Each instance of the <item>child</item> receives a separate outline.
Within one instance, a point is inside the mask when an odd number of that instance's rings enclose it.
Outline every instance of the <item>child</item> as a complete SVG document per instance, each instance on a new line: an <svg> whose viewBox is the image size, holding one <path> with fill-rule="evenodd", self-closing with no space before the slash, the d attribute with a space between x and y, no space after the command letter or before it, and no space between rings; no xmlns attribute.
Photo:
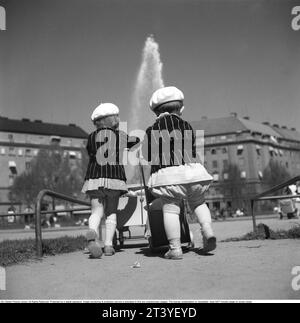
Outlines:
<svg viewBox="0 0 300 323"><path fill-rule="evenodd" d="M143 144L143 156L149 163L151 160L151 176L148 184L151 191L154 196L162 199L163 203L164 224L169 243L170 250L165 254L165 258L170 259L182 259L181 239L179 214L182 200L186 199L189 203L191 210L195 212L202 231L205 253L212 251L216 248L216 239L213 232L211 224L212 223L210 211L205 203L205 193L209 188L212 178L200 162L195 162L196 152L195 135L190 124L182 119L181 115L184 109L183 103L184 97L183 93L178 89L174 87L165 87L155 92L152 97L150 103L150 107L157 117L156 121L146 132L147 145ZM169 152L164 151L162 147L163 142L169 142ZM192 145L190 150L187 144L190 139Z"/></svg>
<svg viewBox="0 0 300 323"><path fill-rule="evenodd" d="M104 213L106 217L106 230L104 252L106 256L112 256L116 253L113 247L113 239L116 231L117 221L117 210L120 196L127 192L126 178L124 166L119 162L123 160L120 154L120 147L131 148L137 143L129 143L129 139L126 134L118 130L119 124L119 111L118 107L111 103L104 103L97 107L94 111L91 117L92 121L97 129L88 136L87 151L90 158L82 191L90 197L92 213L89 219L89 230L86 235L88 243L88 249L93 258L100 258L103 254L101 246L99 242L99 227ZM106 160L99 160L99 149L105 145L105 152L104 157L110 155L112 159Z"/></svg>

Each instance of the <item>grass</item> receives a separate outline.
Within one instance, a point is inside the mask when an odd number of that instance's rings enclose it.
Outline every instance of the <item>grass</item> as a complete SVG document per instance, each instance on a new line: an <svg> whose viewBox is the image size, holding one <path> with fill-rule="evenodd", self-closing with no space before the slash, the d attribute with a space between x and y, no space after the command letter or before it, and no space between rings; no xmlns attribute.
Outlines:
<svg viewBox="0 0 300 323"><path fill-rule="evenodd" d="M269 230L270 236L268 239L273 240L294 239L300 239L300 225L299 225L287 230L276 230L278 231ZM251 232L245 235L240 237L227 239L222 241L223 242L237 242L241 241L260 240L266 240L266 234L264 230L260 227L257 232Z"/></svg>
<svg viewBox="0 0 300 323"><path fill-rule="evenodd" d="M35 239L28 239L26 240L7 240L0 243L0 266L4 266L4 267L33 260L37 260L36 255ZM43 240L43 252L45 256L55 256L53 255L68 253L81 250L84 250L86 240L84 236L74 237L64 237L53 239L47 239Z"/></svg>

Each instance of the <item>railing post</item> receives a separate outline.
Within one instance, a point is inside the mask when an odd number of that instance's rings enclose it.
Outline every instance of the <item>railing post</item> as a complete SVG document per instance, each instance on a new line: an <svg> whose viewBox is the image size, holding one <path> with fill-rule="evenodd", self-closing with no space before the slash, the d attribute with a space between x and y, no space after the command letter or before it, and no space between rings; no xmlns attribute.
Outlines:
<svg viewBox="0 0 300 323"><path fill-rule="evenodd" d="M42 191L38 194L36 204L35 221L35 225L36 245L36 254L38 258L42 258L43 254L42 245L42 237L41 218L41 207L43 198L45 194L45 191Z"/></svg>
<svg viewBox="0 0 300 323"><path fill-rule="evenodd" d="M257 227L255 214L254 209L254 200L251 200L251 210L253 225L253 232L257 232Z"/></svg>

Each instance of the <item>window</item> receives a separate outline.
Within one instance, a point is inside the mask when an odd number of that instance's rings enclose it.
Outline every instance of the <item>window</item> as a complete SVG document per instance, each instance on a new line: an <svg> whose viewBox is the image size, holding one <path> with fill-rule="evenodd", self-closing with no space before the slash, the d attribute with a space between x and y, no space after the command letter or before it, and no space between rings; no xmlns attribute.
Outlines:
<svg viewBox="0 0 300 323"><path fill-rule="evenodd" d="M23 150L22 149L18 149L18 156L22 156L23 154Z"/></svg>
<svg viewBox="0 0 300 323"><path fill-rule="evenodd" d="M237 149L237 155L240 156L243 154L244 150L244 146L243 145L239 145Z"/></svg>
<svg viewBox="0 0 300 323"><path fill-rule="evenodd" d="M275 154L274 149L273 147L269 147L269 152L271 157L274 157Z"/></svg>
<svg viewBox="0 0 300 323"><path fill-rule="evenodd" d="M14 140L13 134L8 134L8 138L10 142L13 142Z"/></svg>
<svg viewBox="0 0 300 323"><path fill-rule="evenodd" d="M6 151L5 148L1 148L0 153L1 151L1 155L5 155Z"/></svg>
<svg viewBox="0 0 300 323"><path fill-rule="evenodd" d="M14 175L9 175L9 186L12 186L14 182Z"/></svg>
<svg viewBox="0 0 300 323"><path fill-rule="evenodd" d="M9 156L14 156L15 154L15 148L13 147L9 147Z"/></svg>
<svg viewBox="0 0 300 323"><path fill-rule="evenodd" d="M216 155L217 154L217 150L216 149L212 149L211 152L212 155Z"/></svg>
<svg viewBox="0 0 300 323"><path fill-rule="evenodd" d="M228 149L227 148L223 148L222 151L223 154L227 154L228 153Z"/></svg>
<svg viewBox="0 0 300 323"><path fill-rule="evenodd" d="M26 149L25 152L26 157L27 156L31 156L31 149Z"/></svg>
<svg viewBox="0 0 300 323"><path fill-rule="evenodd" d="M224 173L223 176L224 180L228 180L229 178L229 174L228 173Z"/></svg>
<svg viewBox="0 0 300 323"><path fill-rule="evenodd" d="M229 164L228 160L223 160L223 169L228 169L229 165Z"/></svg>
<svg viewBox="0 0 300 323"><path fill-rule="evenodd" d="M219 181L219 174L218 173L214 173L213 176L213 180L215 181Z"/></svg>
<svg viewBox="0 0 300 323"><path fill-rule="evenodd" d="M264 179L263 178L263 172L261 171L259 171L258 174L260 180Z"/></svg>
<svg viewBox="0 0 300 323"><path fill-rule="evenodd" d="M212 164L213 169L214 168L218 168L218 161L213 161Z"/></svg>
<svg viewBox="0 0 300 323"><path fill-rule="evenodd" d="M221 136L221 140L226 140L228 138L225 136Z"/></svg>
<svg viewBox="0 0 300 323"><path fill-rule="evenodd" d="M34 156L37 156L38 154L38 150L34 150L33 153Z"/></svg>
<svg viewBox="0 0 300 323"><path fill-rule="evenodd" d="M256 147L256 151L258 156L261 156L261 146L257 145Z"/></svg>
<svg viewBox="0 0 300 323"><path fill-rule="evenodd" d="M9 161L9 168L11 172L12 175L17 175L17 169L15 161Z"/></svg>
<svg viewBox="0 0 300 323"><path fill-rule="evenodd" d="M61 140L62 139L58 136L52 136L51 139L51 143L56 145L60 144Z"/></svg>
<svg viewBox="0 0 300 323"><path fill-rule="evenodd" d="M72 159L76 159L76 152L72 151L70 151L69 154L69 158Z"/></svg>
<svg viewBox="0 0 300 323"><path fill-rule="evenodd" d="M242 179L246 179L247 178L247 174L246 171L242 171L241 173L241 177Z"/></svg>
<svg viewBox="0 0 300 323"><path fill-rule="evenodd" d="M26 170L29 171L31 170L31 162L26 162L25 165Z"/></svg>

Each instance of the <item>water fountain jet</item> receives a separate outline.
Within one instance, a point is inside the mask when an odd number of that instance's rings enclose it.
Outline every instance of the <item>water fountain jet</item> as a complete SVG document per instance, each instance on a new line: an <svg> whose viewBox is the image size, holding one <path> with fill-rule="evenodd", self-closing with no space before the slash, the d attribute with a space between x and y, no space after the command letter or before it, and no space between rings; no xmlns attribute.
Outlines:
<svg viewBox="0 0 300 323"><path fill-rule="evenodd" d="M158 43L155 40L153 35L149 35L146 40L143 51L142 60L137 76L134 88L130 113L130 120L128 124L128 130L130 131L140 129L145 130L153 122L155 118L154 114L150 111L149 102L152 95L157 89L164 87L162 72L163 65L161 61ZM134 183L139 182L139 176L137 168L133 166L127 166L126 169L127 175L129 182Z"/></svg>

